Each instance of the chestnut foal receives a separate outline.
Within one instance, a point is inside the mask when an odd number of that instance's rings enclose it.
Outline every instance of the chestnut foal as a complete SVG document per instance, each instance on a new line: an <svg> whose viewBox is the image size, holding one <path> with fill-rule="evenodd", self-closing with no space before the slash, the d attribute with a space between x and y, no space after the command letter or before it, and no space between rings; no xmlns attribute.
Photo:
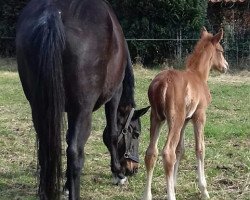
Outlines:
<svg viewBox="0 0 250 200"><path fill-rule="evenodd" d="M228 64L223 55L223 49L220 43L223 36L223 30L213 36L203 27L200 39L196 45L194 51L189 57L187 61L186 70L182 71L172 70L165 70L159 73L153 80L149 87L148 95L151 106L150 129L150 143L146 152L145 158L145 162L147 173L147 178L146 187L143 196L143 200L152 200L151 187L153 172L158 153L157 147L160 129L162 124L167 121L169 129L166 143L162 152L163 162L167 185L167 192L168 200L175 200L175 190L178 166L181 158L184 152L184 130L187 123L191 119L194 129L198 170L199 188L203 198L208 199L209 197L204 171L204 154L205 150L204 139L204 128L206 117L205 112L207 107L211 100L210 94L207 82L211 67L221 72L225 72L228 68Z"/></svg>

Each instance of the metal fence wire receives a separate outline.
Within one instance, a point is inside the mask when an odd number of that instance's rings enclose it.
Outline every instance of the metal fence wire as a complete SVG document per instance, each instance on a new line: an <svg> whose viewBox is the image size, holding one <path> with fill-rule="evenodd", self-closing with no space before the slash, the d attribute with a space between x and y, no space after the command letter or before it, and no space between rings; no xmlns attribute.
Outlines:
<svg viewBox="0 0 250 200"><path fill-rule="evenodd" d="M164 39L140 39L128 38L126 39L128 43L130 50L131 56L134 62L139 62L143 64L152 63L155 65L159 65L163 64L170 67L181 68L183 67L187 56L191 53L198 39L198 35L196 38L188 38L187 34L184 38L180 32L176 38ZM229 34L225 33L224 38L222 42L222 46L224 47L224 53L225 57L229 63L231 69L244 70L250 70L250 38L249 34L238 36L233 34ZM15 56L15 38L11 37L2 37L0 40L0 55L5 56ZM192 33L192 37L194 36Z"/></svg>
<svg viewBox="0 0 250 200"><path fill-rule="evenodd" d="M180 34L176 39L172 38L173 39L127 39L130 48L133 51L134 46L148 46L156 44L157 48L156 47L155 52L151 52L151 54L159 54L151 57L152 59L156 59L155 64L164 64L170 67L182 68L184 65L187 57L192 51L194 47L198 40L198 37L190 39L191 38L182 38ZM250 70L250 40L249 35L245 37L228 36L226 33L221 45L224 47L224 55L227 60L229 64L231 69L244 70ZM136 57L135 62L139 60L142 64L145 63L145 59L147 59L148 53L147 49L142 49L138 48L136 53Z"/></svg>

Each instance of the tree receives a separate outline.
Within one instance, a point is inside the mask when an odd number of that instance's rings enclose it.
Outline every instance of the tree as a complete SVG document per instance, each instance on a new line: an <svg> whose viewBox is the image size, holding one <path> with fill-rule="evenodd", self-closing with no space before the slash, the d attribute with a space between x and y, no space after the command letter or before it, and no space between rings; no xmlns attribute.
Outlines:
<svg viewBox="0 0 250 200"><path fill-rule="evenodd" d="M6 38L7 37L15 37L15 30L17 19L21 9L23 8L28 1L29 0L1 0L0 5L0 53L6 55L13 55L14 51L14 41L15 40Z"/></svg>
<svg viewBox="0 0 250 200"><path fill-rule="evenodd" d="M199 31L205 20L207 7L207 0L129 0L109 0L117 15L123 28L126 38L176 38L182 34L182 36L193 37L190 33L195 32L199 33ZM170 58L175 56L178 49L176 49L176 41L162 42L155 42L149 41L145 42L141 41L131 41L128 42L132 58L135 59L135 57L140 56L144 64L148 65L163 62L165 58ZM28 1L29 0L3 0L0 4L0 37L6 36L11 37L15 37L15 28L18 16L21 10ZM13 52L14 46L9 44L11 41L4 42L0 39L1 44L0 47L0 52L4 51ZM187 43L185 48L189 48L190 44Z"/></svg>
<svg viewBox="0 0 250 200"><path fill-rule="evenodd" d="M194 32L198 32L203 25L206 17L207 4L207 0L156 0L152 1L148 0L111 0L111 2L123 28L126 38L176 38L180 32L184 35L190 36L190 33ZM175 42L171 40L168 44L160 42L146 42L130 41L129 45L132 57L141 56L144 64L146 65L161 62L167 57L165 56L173 57L173 52L175 51L173 48ZM142 56L141 51L144 52Z"/></svg>

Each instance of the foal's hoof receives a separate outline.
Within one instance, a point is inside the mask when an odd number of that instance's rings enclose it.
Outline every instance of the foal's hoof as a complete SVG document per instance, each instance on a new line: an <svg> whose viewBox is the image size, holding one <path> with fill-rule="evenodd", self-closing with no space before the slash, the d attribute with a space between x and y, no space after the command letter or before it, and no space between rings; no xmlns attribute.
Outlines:
<svg viewBox="0 0 250 200"><path fill-rule="evenodd" d="M210 199L210 197L208 193L201 198L205 200L206 200Z"/></svg>
<svg viewBox="0 0 250 200"><path fill-rule="evenodd" d="M152 200L152 194L150 193L144 192L143 196L141 200Z"/></svg>
<svg viewBox="0 0 250 200"><path fill-rule="evenodd" d="M202 199L205 200L210 199L210 197L207 190L203 191L202 195Z"/></svg>
<svg viewBox="0 0 250 200"><path fill-rule="evenodd" d="M118 185L124 185L128 183L128 180L126 176L122 176L116 175L113 174L113 182L112 180L113 184Z"/></svg>

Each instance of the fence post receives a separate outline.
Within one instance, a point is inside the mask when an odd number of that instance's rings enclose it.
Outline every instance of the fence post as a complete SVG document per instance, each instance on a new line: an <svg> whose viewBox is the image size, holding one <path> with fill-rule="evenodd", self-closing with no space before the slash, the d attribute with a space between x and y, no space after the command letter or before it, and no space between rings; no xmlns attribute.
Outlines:
<svg viewBox="0 0 250 200"><path fill-rule="evenodd" d="M181 62L182 56L182 31L180 28L179 31L177 33L177 50L176 54L178 54L176 56L179 64L180 60Z"/></svg>

